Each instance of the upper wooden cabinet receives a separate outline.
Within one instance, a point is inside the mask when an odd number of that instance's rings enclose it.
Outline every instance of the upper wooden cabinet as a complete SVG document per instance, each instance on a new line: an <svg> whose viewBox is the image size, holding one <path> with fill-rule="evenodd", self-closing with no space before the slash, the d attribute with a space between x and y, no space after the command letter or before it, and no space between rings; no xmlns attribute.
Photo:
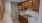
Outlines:
<svg viewBox="0 0 42 23"><path fill-rule="evenodd" d="M19 3L19 7L20 5L23 10L26 8L32 8L32 1L24 1L26 2Z"/></svg>
<svg viewBox="0 0 42 23"><path fill-rule="evenodd" d="M28 7L26 8L32 8L32 1L28 1L27 5L28 3Z"/></svg>
<svg viewBox="0 0 42 23"><path fill-rule="evenodd" d="M39 11L40 0L33 0L33 10L35 11Z"/></svg>
<svg viewBox="0 0 42 23"><path fill-rule="evenodd" d="M35 11L39 11L40 0L28 0L26 1L18 4L20 5L22 10L26 9L27 8L32 8L34 12Z"/></svg>
<svg viewBox="0 0 42 23"><path fill-rule="evenodd" d="M23 2L21 6L23 10L28 7L28 6L27 2Z"/></svg>

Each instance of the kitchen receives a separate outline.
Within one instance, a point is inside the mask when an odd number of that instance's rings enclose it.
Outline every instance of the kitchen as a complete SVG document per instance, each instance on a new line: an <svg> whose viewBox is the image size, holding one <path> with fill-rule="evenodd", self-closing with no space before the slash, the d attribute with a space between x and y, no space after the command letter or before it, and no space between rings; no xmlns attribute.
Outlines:
<svg viewBox="0 0 42 23"><path fill-rule="evenodd" d="M17 21L18 20L20 23L36 23L38 21L38 16L39 16L39 5L40 5L40 0L26 0L26 1L20 2L18 3L18 8L17 9L15 9L17 7L13 8L14 9L13 11L16 10L15 12L17 12L17 15L18 17L16 17L16 15L15 16L12 16L14 18L15 17ZM13 15L16 14L16 13L13 12ZM13 19L13 21L15 20ZM17 11L17 10L19 10ZM14 7L14 6L13 6Z"/></svg>
<svg viewBox="0 0 42 23"><path fill-rule="evenodd" d="M18 14L18 18L20 23L37 23L39 14L39 10L40 0L26 0L28 1L21 2L18 4L20 12Z"/></svg>
<svg viewBox="0 0 42 23"><path fill-rule="evenodd" d="M19 23L37 23L38 20L38 16L39 16L39 6L40 6L40 0L25 0L21 2L22 1L18 2L18 1L11 1L11 4L9 4L10 6L8 7L8 9L7 9L8 11L7 12L9 11L11 13L11 18L12 18L12 20L15 23L16 22L16 23L19 22ZM9 8L10 7L11 10L8 10ZM7 7L8 5L7 6L5 5ZM18 2L18 3L17 2ZM7 4L7 3L6 4ZM11 11L11 12L10 11Z"/></svg>

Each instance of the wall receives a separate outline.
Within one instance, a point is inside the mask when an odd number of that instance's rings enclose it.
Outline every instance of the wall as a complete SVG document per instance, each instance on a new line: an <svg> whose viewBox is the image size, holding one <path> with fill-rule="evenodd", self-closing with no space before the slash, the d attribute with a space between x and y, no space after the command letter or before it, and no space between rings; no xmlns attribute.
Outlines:
<svg viewBox="0 0 42 23"><path fill-rule="evenodd" d="M11 2L9 1L5 1L5 12L3 18L3 23L13 23L11 17Z"/></svg>
<svg viewBox="0 0 42 23"><path fill-rule="evenodd" d="M39 13L38 23L42 23L42 0L40 0L40 4Z"/></svg>
<svg viewBox="0 0 42 23"><path fill-rule="evenodd" d="M13 3L12 1L11 6L11 7L12 19L17 19L17 15L16 15L18 11L18 3Z"/></svg>

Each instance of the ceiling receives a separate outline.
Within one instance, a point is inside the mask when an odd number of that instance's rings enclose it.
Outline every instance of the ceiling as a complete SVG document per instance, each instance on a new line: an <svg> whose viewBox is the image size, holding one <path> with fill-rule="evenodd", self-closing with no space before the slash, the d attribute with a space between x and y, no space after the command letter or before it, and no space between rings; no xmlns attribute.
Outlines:
<svg viewBox="0 0 42 23"><path fill-rule="evenodd" d="M22 2L27 0L8 0L16 3Z"/></svg>

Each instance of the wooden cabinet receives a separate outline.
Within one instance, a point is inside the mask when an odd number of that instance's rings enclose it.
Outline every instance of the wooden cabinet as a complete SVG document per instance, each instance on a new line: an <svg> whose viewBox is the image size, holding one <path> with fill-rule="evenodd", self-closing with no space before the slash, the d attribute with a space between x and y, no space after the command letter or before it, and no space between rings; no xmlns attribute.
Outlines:
<svg viewBox="0 0 42 23"><path fill-rule="evenodd" d="M39 11L40 0L33 0L33 10L35 11Z"/></svg>
<svg viewBox="0 0 42 23"><path fill-rule="evenodd" d="M18 4L20 5L18 6L21 6L21 10L23 10L28 7L28 6L27 2L22 2Z"/></svg>
<svg viewBox="0 0 42 23"><path fill-rule="evenodd" d="M26 1L18 4L20 5L22 10L26 9L27 8L32 8L32 1Z"/></svg>
<svg viewBox="0 0 42 23"><path fill-rule="evenodd" d="M28 19L25 17L19 14L18 17L19 22L22 23L28 23Z"/></svg>
<svg viewBox="0 0 42 23"><path fill-rule="evenodd" d="M2 20L5 9L4 6L4 0L0 0L0 20Z"/></svg>
<svg viewBox="0 0 42 23"><path fill-rule="evenodd" d="M28 0L26 1L18 4L20 5L22 10L26 9L27 8L32 8L34 12L35 11L39 11L40 0Z"/></svg>
<svg viewBox="0 0 42 23"><path fill-rule="evenodd" d="M21 6L23 10L28 7L28 6L27 2L23 2Z"/></svg>
<svg viewBox="0 0 42 23"><path fill-rule="evenodd" d="M28 1L28 7L26 8L32 8L32 1Z"/></svg>

